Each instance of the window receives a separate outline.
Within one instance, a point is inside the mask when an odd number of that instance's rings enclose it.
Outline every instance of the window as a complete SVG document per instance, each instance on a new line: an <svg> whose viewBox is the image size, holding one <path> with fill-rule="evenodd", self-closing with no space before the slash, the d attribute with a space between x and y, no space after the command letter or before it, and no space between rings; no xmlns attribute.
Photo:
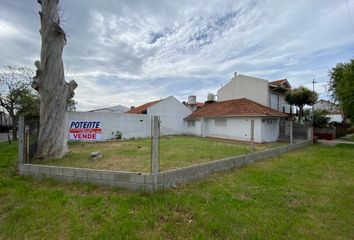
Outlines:
<svg viewBox="0 0 354 240"><path fill-rule="evenodd" d="M195 121L188 121L187 124L188 122L188 127L195 127Z"/></svg>
<svg viewBox="0 0 354 240"><path fill-rule="evenodd" d="M272 109L278 110L279 108L279 96L275 94L271 93L270 105Z"/></svg>
<svg viewBox="0 0 354 240"><path fill-rule="evenodd" d="M274 119L262 119L262 122L267 125L271 125L276 122L275 121Z"/></svg>
<svg viewBox="0 0 354 240"><path fill-rule="evenodd" d="M218 126L225 127L227 123L227 119L225 118L216 118L215 121L215 126Z"/></svg>

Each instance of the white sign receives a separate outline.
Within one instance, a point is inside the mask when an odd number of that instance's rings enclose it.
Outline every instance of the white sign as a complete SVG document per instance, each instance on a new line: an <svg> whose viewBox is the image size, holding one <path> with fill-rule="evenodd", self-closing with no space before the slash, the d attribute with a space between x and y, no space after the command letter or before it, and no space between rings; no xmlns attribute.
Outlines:
<svg viewBox="0 0 354 240"><path fill-rule="evenodd" d="M102 139L102 135L101 122L99 121L71 121L69 130L70 140L100 140Z"/></svg>

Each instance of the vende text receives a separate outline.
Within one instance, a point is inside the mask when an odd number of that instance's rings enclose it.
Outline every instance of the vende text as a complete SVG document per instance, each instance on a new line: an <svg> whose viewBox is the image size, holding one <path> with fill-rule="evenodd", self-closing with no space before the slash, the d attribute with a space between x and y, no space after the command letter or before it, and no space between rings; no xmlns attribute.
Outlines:
<svg viewBox="0 0 354 240"><path fill-rule="evenodd" d="M97 139L97 135L95 134L86 133L82 134L78 133L73 133L75 134L72 134L75 140L76 139L90 139L95 140Z"/></svg>

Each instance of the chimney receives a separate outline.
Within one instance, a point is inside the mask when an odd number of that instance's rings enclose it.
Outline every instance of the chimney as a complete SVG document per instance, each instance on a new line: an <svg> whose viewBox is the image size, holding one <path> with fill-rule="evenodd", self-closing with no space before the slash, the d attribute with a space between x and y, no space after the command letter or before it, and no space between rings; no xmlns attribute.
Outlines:
<svg viewBox="0 0 354 240"><path fill-rule="evenodd" d="M192 105L196 104L196 96L195 95L192 95L188 96L188 103L187 101L188 105Z"/></svg>
<svg viewBox="0 0 354 240"><path fill-rule="evenodd" d="M135 108L135 106L131 106L130 109L131 110Z"/></svg>
<svg viewBox="0 0 354 240"><path fill-rule="evenodd" d="M234 77L237 77L238 73L236 72L234 72Z"/></svg>
<svg viewBox="0 0 354 240"><path fill-rule="evenodd" d="M211 104L215 102L215 95L212 93L208 93L207 97L207 101L205 101L206 106L207 104Z"/></svg>

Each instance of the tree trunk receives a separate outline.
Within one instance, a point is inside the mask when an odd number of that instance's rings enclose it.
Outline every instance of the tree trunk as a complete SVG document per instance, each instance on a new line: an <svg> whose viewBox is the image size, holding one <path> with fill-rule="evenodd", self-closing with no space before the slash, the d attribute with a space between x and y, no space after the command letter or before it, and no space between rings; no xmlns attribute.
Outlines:
<svg viewBox="0 0 354 240"><path fill-rule="evenodd" d="M18 120L18 116L16 116L12 114L10 114L10 116L12 120L12 138L14 141L17 140L17 136Z"/></svg>
<svg viewBox="0 0 354 240"><path fill-rule="evenodd" d="M41 27L40 31L42 43L40 61L34 62L37 68L36 75L33 80L32 87L38 91L40 96L40 126L37 151L37 157L46 158L59 158L66 154L68 150L67 144L66 127L66 103L68 98L68 94L70 86L65 82L62 55L63 49L66 42L66 37L64 32L60 25L60 20L58 12L58 8L59 0L37 0L41 6L41 10L39 13L41 21Z"/></svg>
<svg viewBox="0 0 354 240"><path fill-rule="evenodd" d="M302 119L303 113L303 107L301 106L299 106L298 122L300 123Z"/></svg>

